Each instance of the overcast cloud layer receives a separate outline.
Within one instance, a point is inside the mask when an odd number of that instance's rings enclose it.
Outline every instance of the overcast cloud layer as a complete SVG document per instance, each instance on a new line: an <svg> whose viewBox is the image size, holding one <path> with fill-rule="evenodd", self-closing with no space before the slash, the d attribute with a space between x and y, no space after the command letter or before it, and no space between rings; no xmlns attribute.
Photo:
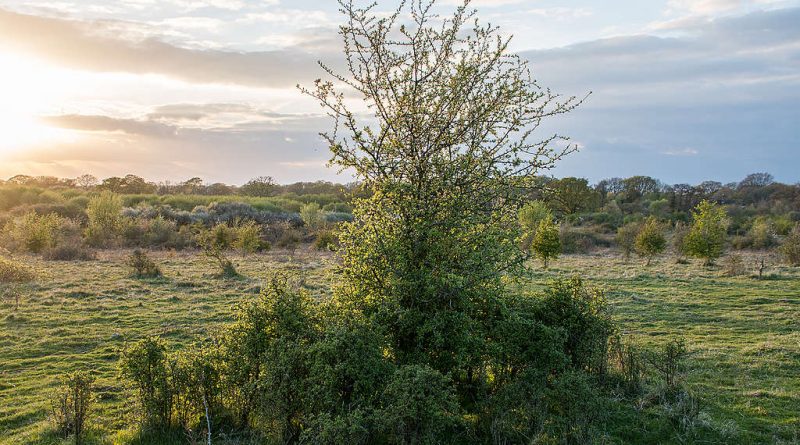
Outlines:
<svg viewBox="0 0 800 445"><path fill-rule="evenodd" d="M36 92L53 83L63 86L29 107L41 124L71 136L0 153L0 177L18 173L72 176L87 172L102 176L136 173L154 180L179 180L198 175L210 182L242 183L252 176L270 175L282 182L323 179L349 181L324 166L328 152L317 134L329 125L317 106L294 89L297 83L308 84L321 74L316 59L336 65L340 53L335 34L337 12L300 0L287 7L278 0L248 2L232 0L124 0L113 4L86 2L0 2L0 61L6 53L10 79L25 82L27 71L39 69L42 86L31 81L26 87ZM797 2L705 0L615 3L477 0L480 15L515 35L514 48L530 61L541 84L568 95L593 93L582 107L545 128L571 136L582 150L563 162L553 174L582 176L597 180L608 177L647 174L669 182L732 181L754 171L770 171L786 183L800 180L796 159L800 150L800 7Z"/></svg>

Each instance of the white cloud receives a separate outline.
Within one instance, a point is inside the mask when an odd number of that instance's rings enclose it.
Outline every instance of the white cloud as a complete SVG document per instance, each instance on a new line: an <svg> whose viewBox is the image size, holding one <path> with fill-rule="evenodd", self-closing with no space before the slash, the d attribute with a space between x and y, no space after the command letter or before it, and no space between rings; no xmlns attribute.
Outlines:
<svg viewBox="0 0 800 445"><path fill-rule="evenodd" d="M695 156L699 154L698 150L692 148L688 148L676 149L672 149L663 151L662 154L670 156Z"/></svg>

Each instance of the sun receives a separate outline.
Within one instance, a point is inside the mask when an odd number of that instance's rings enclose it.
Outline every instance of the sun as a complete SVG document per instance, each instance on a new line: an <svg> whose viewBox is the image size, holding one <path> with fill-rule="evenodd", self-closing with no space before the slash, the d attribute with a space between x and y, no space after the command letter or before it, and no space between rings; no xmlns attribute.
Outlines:
<svg viewBox="0 0 800 445"><path fill-rule="evenodd" d="M40 117L56 110L58 100L64 93L59 89L64 86L58 75L58 71L39 61L15 54L0 52L0 114L0 155L38 146L63 139L66 135L64 131L41 124Z"/></svg>

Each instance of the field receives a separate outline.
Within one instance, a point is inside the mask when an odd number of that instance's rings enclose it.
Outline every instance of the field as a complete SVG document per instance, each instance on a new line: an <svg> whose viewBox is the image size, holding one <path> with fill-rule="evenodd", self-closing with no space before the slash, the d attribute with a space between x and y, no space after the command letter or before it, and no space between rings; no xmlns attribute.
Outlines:
<svg viewBox="0 0 800 445"><path fill-rule="evenodd" d="M8 294L0 303L0 444L59 443L48 434L48 395L64 372L91 368L98 376L99 402L92 417L93 434L101 442L126 442L128 425L122 385L116 376L118 350L126 343L150 334L159 334L170 342L185 345L214 331L214 327L229 320L236 303L257 293L263 279L275 271L285 271L300 279L300 284L323 299L329 286L328 272L335 257L302 248L295 252L277 251L235 259L245 279L221 280L210 276L210 268L202 257L193 253L153 252L153 256L163 267L165 279L133 280L123 262L126 251L103 251L95 262L47 262L34 257L22 257L39 271L40 277L32 289L21 294L18 308ZM671 336L685 336L691 353L688 383L701 398L703 410L713 422L734 431L735 443L798 443L800 439L800 270L773 266L762 279L724 276L721 270L708 270L697 264L681 265L663 257L646 269L640 261L627 262L608 254L562 257L546 272L537 267L529 287L537 288L553 277L581 273L592 285L604 288L625 334L647 344L660 344Z"/></svg>

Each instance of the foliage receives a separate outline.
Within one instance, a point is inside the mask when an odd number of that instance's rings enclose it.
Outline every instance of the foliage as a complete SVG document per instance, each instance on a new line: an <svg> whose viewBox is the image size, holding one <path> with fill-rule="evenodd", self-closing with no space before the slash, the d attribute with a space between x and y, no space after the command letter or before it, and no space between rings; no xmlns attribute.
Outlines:
<svg viewBox="0 0 800 445"><path fill-rule="evenodd" d="M693 222L689 232L686 237L687 252L693 256L705 259L705 264L709 265L713 264L714 260L720 257L723 252L726 239L726 231L727 224L725 210L719 205L704 201L697 206L693 215Z"/></svg>
<svg viewBox="0 0 800 445"><path fill-rule="evenodd" d="M324 250L333 251L337 250L339 242L338 237L335 231L331 230L325 230L317 233L315 241L315 247L319 250Z"/></svg>
<svg viewBox="0 0 800 445"><path fill-rule="evenodd" d="M250 196L265 197L274 195L276 189L274 181L270 176L262 176L250 180L240 188L240 192L245 195Z"/></svg>
<svg viewBox="0 0 800 445"><path fill-rule="evenodd" d="M797 224L794 229L784 240L781 246L780 250L787 263L793 266L800 266L800 224Z"/></svg>
<svg viewBox="0 0 800 445"><path fill-rule="evenodd" d="M724 258L724 268L726 276L738 276L746 274L746 269L742 255L735 253L731 253Z"/></svg>
<svg viewBox="0 0 800 445"><path fill-rule="evenodd" d="M648 361L660 374L668 388L676 388L683 372L685 371L686 365L685 361L688 354L686 346L685 340L681 338L671 339L671 340L664 345L660 351L650 352L647 357Z"/></svg>
<svg viewBox="0 0 800 445"><path fill-rule="evenodd" d="M96 255L94 251L84 246L73 242L74 243L61 244L55 247L50 248L43 252L42 256L45 260L54 261L88 261L96 259Z"/></svg>
<svg viewBox="0 0 800 445"><path fill-rule="evenodd" d="M165 346L162 340L156 337L148 337L125 348L122 352L119 365L121 377L132 383L136 402L140 411L140 418L146 428L166 429L171 424L172 412L173 393L169 380L169 365Z"/></svg>
<svg viewBox="0 0 800 445"><path fill-rule="evenodd" d="M636 241L640 228L640 223L631 222L631 223L626 224L618 229L615 239L618 246L622 251L626 260L629 260L631 253L635 250Z"/></svg>
<svg viewBox="0 0 800 445"><path fill-rule="evenodd" d="M325 216L318 203L313 202L303 205L300 211L300 216L305 225L313 230L318 229L325 222Z"/></svg>
<svg viewBox="0 0 800 445"><path fill-rule="evenodd" d="M117 237L121 234L124 222L122 214L122 198L118 195L108 190L106 190L90 199L87 208L88 225L86 231L86 237L87 241L90 245L103 247L115 242Z"/></svg>
<svg viewBox="0 0 800 445"><path fill-rule="evenodd" d="M64 437L73 436L75 444L83 443L86 422L94 402L93 386L95 378L85 372L73 372L64 377L61 386L54 393L51 399L51 416L58 432Z"/></svg>
<svg viewBox="0 0 800 445"><path fill-rule="evenodd" d="M208 229L201 229L196 238L198 244L201 248L203 253L219 271L219 276L223 278L235 278L239 276L234 264L226 255L225 251L233 246L236 239L236 229L224 224L218 224Z"/></svg>
<svg viewBox="0 0 800 445"><path fill-rule="evenodd" d="M134 271L134 276L138 278L156 278L161 276L162 272L156 263L148 257L145 251L136 248L126 259L125 264Z"/></svg>
<svg viewBox="0 0 800 445"><path fill-rule="evenodd" d="M639 255L647 258L647 265L649 266L653 257L663 252L666 247L666 240L661 223L654 217L649 217L640 228L634 242L634 248Z"/></svg>
<svg viewBox="0 0 800 445"><path fill-rule="evenodd" d="M33 281L36 277L36 275L32 269L14 260L0 257L0 283L4 284L25 283Z"/></svg>
<svg viewBox="0 0 800 445"><path fill-rule="evenodd" d="M686 262L685 258L688 254L688 249L686 241L686 238L689 232L688 226L682 222L680 222L675 225L670 243L673 251L676 257L676 262L681 263Z"/></svg>
<svg viewBox="0 0 800 445"><path fill-rule="evenodd" d="M4 233L7 238L11 248L34 253L38 253L54 247L58 244L61 238L61 230L67 221L54 213L42 215L32 212L30 212L7 223L4 229Z"/></svg>
<svg viewBox="0 0 800 445"><path fill-rule="evenodd" d="M753 248L761 250L770 248L774 246L776 241L775 238L775 228L771 222L764 218L755 218L749 232L749 236L751 240Z"/></svg>
<svg viewBox="0 0 800 445"><path fill-rule="evenodd" d="M528 249L532 240L540 223L544 219L552 219L552 215L546 204L540 200L534 200L524 204L520 209L518 215L519 223L521 227L522 235L522 247Z"/></svg>
<svg viewBox="0 0 800 445"><path fill-rule="evenodd" d="M264 250L268 250L270 244L261 240L261 227L254 221L251 220L243 222L238 222L234 228L234 239L230 246L240 251L242 255L253 253Z"/></svg>
<svg viewBox="0 0 800 445"><path fill-rule="evenodd" d="M546 218L541 220L533 238L530 247L533 253L543 262L544 268L548 268L548 264L551 259L556 259L561 252L560 232L557 224L550 218Z"/></svg>

